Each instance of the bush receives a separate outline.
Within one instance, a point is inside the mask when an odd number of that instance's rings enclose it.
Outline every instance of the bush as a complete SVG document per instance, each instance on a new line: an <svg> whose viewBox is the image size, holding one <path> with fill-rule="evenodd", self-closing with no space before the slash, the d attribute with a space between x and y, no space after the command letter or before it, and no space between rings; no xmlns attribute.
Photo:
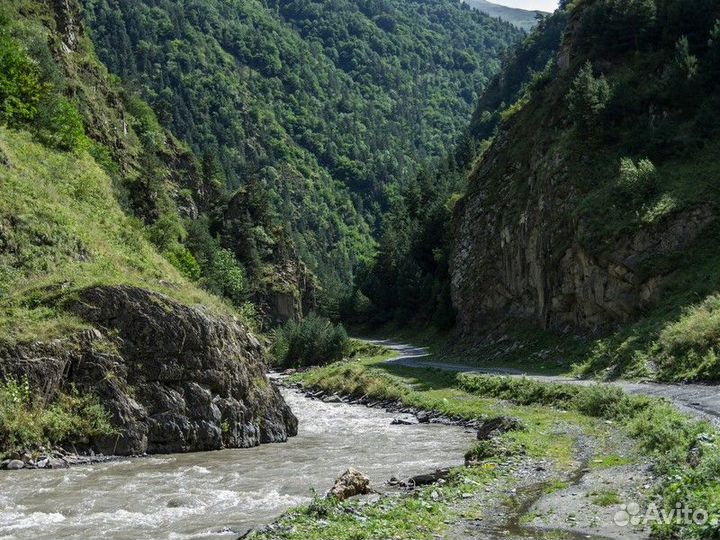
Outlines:
<svg viewBox="0 0 720 540"><path fill-rule="evenodd" d="M272 353L277 363L284 367L296 367L312 365L322 365L341 360L350 350L350 341L343 326L339 324L334 326L328 319L312 315L301 321L290 321L283 327L275 331Z"/></svg>
<svg viewBox="0 0 720 540"><path fill-rule="evenodd" d="M619 174L617 185L618 194L625 198L629 198L635 201L643 201L652 194L656 187L656 171L655 167L651 161L647 159L640 160L637 164L630 158L622 158L620 163Z"/></svg>
<svg viewBox="0 0 720 540"><path fill-rule="evenodd" d="M115 433L109 421L109 415L94 395L82 395L73 389L68 393L60 394L56 400L48 406L35 397L27 380L9 379L0 384L0 455L41 446L49 446L61 443L72 443L89 442L92 438Z"/></svg>
<svg viewBox="0 0 720 540"><path fill-rule="evenodd" d="M192 281L197 281L201 275L201 269L197 261L191 252L182 244L178 244L163 254L173 266L177 269L188 279Z"/></svg>
<svg viewBox="0 0 720 540"><path fill-rule="evenodd" d="M37 134L40 141L51 148L68 151L80 148L86 141L84 125L82 116L75 105L69 100L62 96L52 95L42 102L36 122L37 126Z"/></svg>
<svg viewBox="0 0 720 540"><path fill-rule="evenodd" d="M46 89L40 81L40 71L36 62L31 59L21 45L8 36L0 34L0 122L4 121L13 126L25 122L31 121L37 113L37 107Z"/></svg>
<svg viewBox="0 0 720 540"><path fill-rule="evenodd" d="M235 306L242 306L245 302L247 294L246 277L244 268L240 265L232 251L222 248L213 253L208 264L206 280L208 290L216 294L222 295L232 301Z"/></svg>

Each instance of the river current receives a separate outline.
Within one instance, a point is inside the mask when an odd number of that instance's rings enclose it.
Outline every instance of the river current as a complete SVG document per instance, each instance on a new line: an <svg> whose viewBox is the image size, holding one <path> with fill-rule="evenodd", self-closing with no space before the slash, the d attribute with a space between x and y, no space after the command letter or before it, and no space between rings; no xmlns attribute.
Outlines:
<svg viewBox="0 0 720 540"><path fill-rule="evenodd" d="M307 502L312 498L311 488L322 494L347 467L352 466L366 473L371 479L371 487L380 488L393 475L401 478L447 466L459 465L474 436L461 428L434 424L414 425L390 425L393 415L377 409L311 400L292 390L282 390L285 398L300 421L299 434L286 443L211 452L152 456L60 470L0 472L0 540L20 539L76 539L103 538L123 540L148 539L213 539L236 538L248 529L273 520L290 507Z"/></svg>

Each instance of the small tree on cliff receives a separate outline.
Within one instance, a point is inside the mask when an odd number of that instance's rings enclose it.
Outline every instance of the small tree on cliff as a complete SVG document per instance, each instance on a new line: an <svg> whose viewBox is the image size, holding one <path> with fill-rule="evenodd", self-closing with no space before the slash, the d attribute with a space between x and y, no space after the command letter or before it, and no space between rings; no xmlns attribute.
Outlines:
<svg viewBox="0 0 720 540"><path fill-rule="evenodd" d="M567 98L569 111L577 125L582 128L588 128L596 122L609 103L612 93L610 85L603 75L599 77L594 77L592 65L589 60L583 66L571 84Z"/></svg>

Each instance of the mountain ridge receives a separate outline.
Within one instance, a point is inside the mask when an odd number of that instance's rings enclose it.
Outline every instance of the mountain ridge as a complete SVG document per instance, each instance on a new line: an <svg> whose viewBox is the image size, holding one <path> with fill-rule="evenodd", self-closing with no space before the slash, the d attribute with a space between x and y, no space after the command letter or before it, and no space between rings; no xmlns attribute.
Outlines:
<svg viewBox="0 0 720 540"><path fill-rule="evenodd" d="M499 18L508 22L526 31L530 31L537 23L537 18L550 14L540 10L528 10L519 8L515 8L483 0L462 0L467 4L476 9L493 17Z"/></svg>

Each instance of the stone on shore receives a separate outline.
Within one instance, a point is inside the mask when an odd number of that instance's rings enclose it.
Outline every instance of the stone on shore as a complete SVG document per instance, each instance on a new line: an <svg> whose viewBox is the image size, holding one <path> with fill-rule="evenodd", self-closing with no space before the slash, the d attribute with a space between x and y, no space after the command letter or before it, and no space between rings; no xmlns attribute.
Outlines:
<svg viewBox="0 0 720 540"><path fill-rule="evenodd" d="M351 467L344 472L336 481L332 489L328 492L328 496L332 496L341 501L354 496L366 494L369 492L369 485L370 481L367 475Z"/></svg>

